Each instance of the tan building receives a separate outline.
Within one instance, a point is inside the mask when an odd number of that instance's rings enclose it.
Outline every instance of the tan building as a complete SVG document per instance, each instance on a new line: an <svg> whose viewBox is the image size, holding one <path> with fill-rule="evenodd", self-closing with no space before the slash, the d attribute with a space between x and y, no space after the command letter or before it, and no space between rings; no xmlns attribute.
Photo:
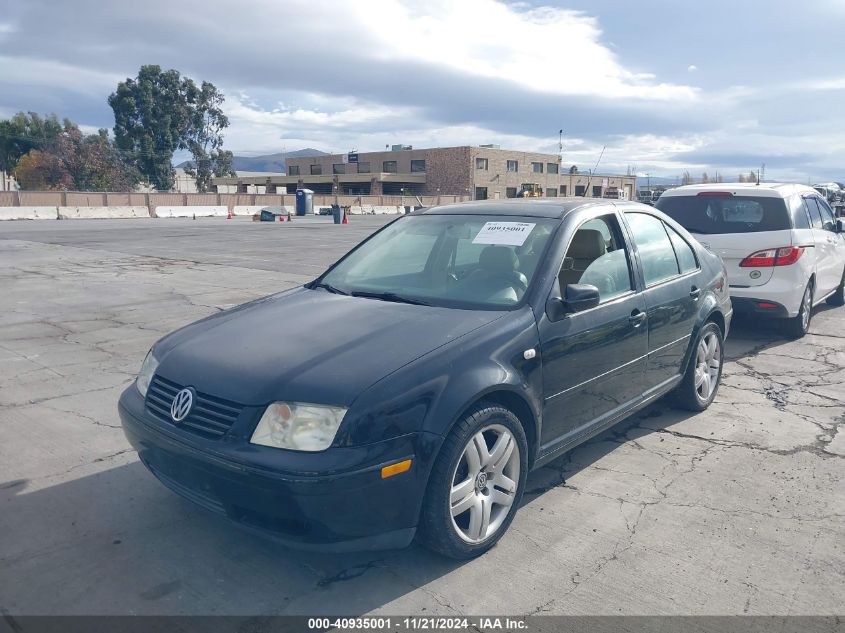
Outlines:
<svg viewBox="0 0 845 633"><path fill-rule="evenodd" d="M574 196L602 197L616 194L631 200L634 196L636 176L569 174L569 165L560 166L558 155L500 149L496 146L465 146L449 148L414 149L407 146L395 146L391 151L325 155L291 158L286 161L287 174L257 177L216 178L212 181L222 189L231 187L240 192L247 192L258 186L264 186L267 193L292 192L299 188L309 189L319 194L360 195L458 195L478 199L497 199L513 197L525 186L536 187L545 197Z"/></svg>

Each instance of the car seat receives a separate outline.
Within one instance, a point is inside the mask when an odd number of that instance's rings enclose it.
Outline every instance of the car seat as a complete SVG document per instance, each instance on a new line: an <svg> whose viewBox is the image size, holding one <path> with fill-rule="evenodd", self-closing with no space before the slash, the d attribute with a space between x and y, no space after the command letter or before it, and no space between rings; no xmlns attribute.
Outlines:
<svg viewBox="0 0 845 633"><path fill-rule="evenodd" d="M567 284L578 284L584 272L592 262L606 254L607 248L603 235L600 231L592 229L580 229L575 234L567 252L565 260L568 266L571 259L571 267L565 267L560 270L559 281L562 292Z"/></svg>

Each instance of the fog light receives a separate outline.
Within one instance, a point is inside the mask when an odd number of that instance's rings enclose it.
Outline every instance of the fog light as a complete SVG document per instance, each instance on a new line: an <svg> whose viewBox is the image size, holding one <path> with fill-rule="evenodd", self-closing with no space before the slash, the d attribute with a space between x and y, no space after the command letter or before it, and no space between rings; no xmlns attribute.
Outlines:
<svg viewBox="0 0 845 633"><path fill-rule="evenodd" d="M381 477L383 480L392 476L406 472L411 468L412 462L411 458L386 466L381 469Z"/></svg>

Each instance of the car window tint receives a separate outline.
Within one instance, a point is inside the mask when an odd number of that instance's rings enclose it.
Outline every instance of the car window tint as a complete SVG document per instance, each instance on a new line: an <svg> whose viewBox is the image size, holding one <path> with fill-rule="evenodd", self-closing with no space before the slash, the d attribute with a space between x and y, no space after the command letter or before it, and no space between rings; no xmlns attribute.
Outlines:
<svg viewBox="0 0 845 633"><path fill-rule="evenodd" d="M806 205L805 205L801 196L796 195L790 197L789 202L793 220L793 225L795 229L810 229L810 223Z"/></svg>
<svg viewBox="0 0 845 633"><path fill-rule="evenodd" d="M600 301L604 302L629 292L633 289L629 257L615 215L607 215L587 221L579 227L571 240L559 274L559 281L562 292L567 284L587 284L595 286L599 291Z"/></svg>
<svg viewBox="0 0 845 633"><path fill-rule="evenodd" d="M580 228L586 230L588 229L597 230L602 233L605 242L609 245L611 241L611 234L607 222L602 218L596 218L583 224Z"/></svg>
<svg viewBox="0 0 845 633"><path fill-rule="evenodd" d="M811 220L811 224L813 228L822 228L823 223L822 221L820 209L815 196L808 196L805 201Z"/></svg>
<svg viewBox="0 0 845 633"><path fill-rule="evenodd" d="M756 196L734 196L727 193L723 195L695 195L661 196L655 206L668 215L691 233L708 234L746 233L791 229L791 220L783 198Z"/></svg>
<svg viewBox="0 0 845 633"><path fill-rule="evenodd" d="M485 244L474 244L471 239L463 238L456 241L455 267L465 266L471 264L476 264L479 260L480 255L486 246ZM473 234L477 233L477 230L473 230Z"/></svg>
<svg viewBox="0 0 845 633"><path fill-rule="evenodd" d="M397 276L423 272L438 235L432 234L405 232L394 235L384 246L385 250L380 253L369 253L364 256L351 267L348 274L351 279L382 275ZM384 269L384 259L390 262L389 270Z"/></svg>
<svg viewBox="0 0 845 633"><path fill-rule="evenodd" d="M696 258L693 249L679 233L666 224L665 227L670 238L676 254L681 274L697 270L698 266Z"/></svg>
<svg viewBox="0 0 845 633"><path fill-rule="evenodd" d="M455 214L426 214L400 218L369 238L322 277L321 281L342 292L390 294L434 304L469 309L506 307L515 305L521 301L545 252L550 237L560 220L547 218L506 216L467 216ZM493 225L512 224L502 229L522 232L490 234Z"/></svg>
<svg viewBox="0 0 845 633"><path fill-rule="evenodd" d="M658 218L642 213L627 212L626 216L639 252L642 265L644 278L647 286L680 274L680 270L671 241L664 227L664 223Z"/></svg>
<svg viewBox="0 0 845 633"><path fill-rule="evenodd" d="M822 217L822 229L829 231L835 231L835 220L833 212L827 201L820 199L817 201Z"/></svg>

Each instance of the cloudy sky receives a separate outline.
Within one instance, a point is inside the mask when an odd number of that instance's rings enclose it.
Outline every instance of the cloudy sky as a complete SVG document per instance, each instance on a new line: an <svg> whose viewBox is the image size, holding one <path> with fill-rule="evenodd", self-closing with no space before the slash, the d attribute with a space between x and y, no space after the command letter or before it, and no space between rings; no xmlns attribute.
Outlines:
<svg viewBox="0 0 845 633"><path fill-rule="evenodd" d="M225 145L237 154L251 155L313 147L327 151L376 150L397 142L417 147L496 143L508 148L557 152L559 128L564 130L564 162L590 169L607 146L599 169L674 177L684 172L721 172L727 180L765 163L767 179L845 181L845 0L707 0L589 0L510 2L495 0L157 0L0 0L0 117L22 110L52 112L92 128L114 125L106 99L119 81L135 74L141 64L158 64L216 84L225 94L230 125Z"/></svg>

